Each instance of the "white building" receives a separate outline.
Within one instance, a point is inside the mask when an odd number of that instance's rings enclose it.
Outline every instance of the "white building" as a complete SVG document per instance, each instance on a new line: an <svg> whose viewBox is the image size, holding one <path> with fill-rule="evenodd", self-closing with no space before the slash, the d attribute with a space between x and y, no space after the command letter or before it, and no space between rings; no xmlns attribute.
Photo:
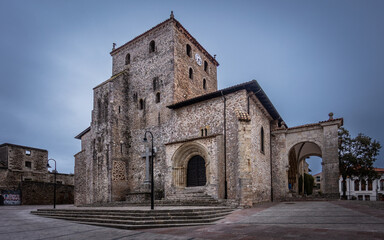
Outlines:
<svg viewBox="0 0 384 240"><path fill-rule="evenodd" d="M347 199L352 200L356 200L375 201L377 200L384 201L384 168L375 168L375 171L380 174L380 178L372 180L364 179L360 180L356 177L348 178L346 180L346 191ZM343 193L342 188L342 177L340 175L339 183L339 187L340 195L341 197Z"/></svg>

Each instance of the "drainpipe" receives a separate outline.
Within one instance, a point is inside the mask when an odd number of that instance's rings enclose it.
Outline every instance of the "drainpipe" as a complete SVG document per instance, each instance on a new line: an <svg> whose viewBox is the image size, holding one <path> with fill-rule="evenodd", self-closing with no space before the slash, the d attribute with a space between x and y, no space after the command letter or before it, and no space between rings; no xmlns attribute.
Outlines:
<svg viewBox="0 0 384 240"><path fill-rule="evenodd" d="M224 199L226 199L228 198L227 187L227 163L226 154L227 156L226 149L226 99L223 93L223 91L221 91L221 93L223 100L223 125L224 149L224 186Z"/></svg>

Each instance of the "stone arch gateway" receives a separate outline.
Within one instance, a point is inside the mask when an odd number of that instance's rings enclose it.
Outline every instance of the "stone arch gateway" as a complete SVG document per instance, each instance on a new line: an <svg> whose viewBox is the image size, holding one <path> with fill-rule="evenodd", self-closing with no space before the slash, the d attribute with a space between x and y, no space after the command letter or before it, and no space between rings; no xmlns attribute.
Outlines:
<svg viewBox="0 0 384 240"><path fill-rule="evenodd" d="M309 156L318 156L322 157L322 168L323 172L322 188L322 192L329 197L336 198L339 196L338 189L339 166L338 157L338 129L343 123L343 119L330 119L330 120L317 123L304 125L296 127L276 130L272 132L272 181L273 195L275 200L283 200L289 197L289 183L293 180L292 167L290 170L290 165L294 168L292 158L298 161Z"/></svg>
<svg viewBox="0 0 384 240"><path fill-rule="evenodd" d="M322 151L319 145L313 142L302 142L298 143L289 149L288 156L289 161L288 178L288 185L290 190L296 193L303 192L301 188L300 190L299 183L299 177L304 175L302 173L308 173L304 163L306 159L311 156L315 156L322 157ZM301 186L304 188L304 185Z"/></svg>

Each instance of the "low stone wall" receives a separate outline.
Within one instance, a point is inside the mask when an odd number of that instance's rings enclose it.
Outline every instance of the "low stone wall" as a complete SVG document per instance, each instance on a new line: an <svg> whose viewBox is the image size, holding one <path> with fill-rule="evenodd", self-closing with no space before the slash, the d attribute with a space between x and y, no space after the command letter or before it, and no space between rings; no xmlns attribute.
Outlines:
<svg viewBox="0 0 384 240"><path fill-rule="evenodd" d="M52 183L37 182L29 181L23 181L21 184L21 201L22 205L46 205L53 204L54 184ZM74 186L70 185L56 184L56 204L74 204Z"/></svg>

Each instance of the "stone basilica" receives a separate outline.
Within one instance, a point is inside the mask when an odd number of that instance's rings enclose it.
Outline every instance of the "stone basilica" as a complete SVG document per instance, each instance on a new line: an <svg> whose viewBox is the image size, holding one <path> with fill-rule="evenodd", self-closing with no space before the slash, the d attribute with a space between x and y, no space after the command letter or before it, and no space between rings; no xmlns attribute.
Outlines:
<svg viewBox="0 0 384 240"><path fill-rule="evenodd" d="M305 159L313 155L322 157L322 192L331 196L338 196L338 139L337 130L344 123L342 118L336 119L330 114L328 120L289 128L256 80L219 90L217 88L217 68L219 64L180 23L171 14L170 18L119 47L113 47L111 54L113 63L112 77L94 88L94 104L90 126L75 137L81 140L81 151L75 155L75 205L124 201L141 201L148 192L148 162L146 158L150 145L143 142L145 132L150 131L153 135L155 152L154 157L154 176L156 199L171 199L185 198L187 192L197 191L220 201L229 201L234 204L246 207L258 202L281 200L288 198L298 191L298 179L303 170ZM150 143L151 136L147 134Z"/></svg>

